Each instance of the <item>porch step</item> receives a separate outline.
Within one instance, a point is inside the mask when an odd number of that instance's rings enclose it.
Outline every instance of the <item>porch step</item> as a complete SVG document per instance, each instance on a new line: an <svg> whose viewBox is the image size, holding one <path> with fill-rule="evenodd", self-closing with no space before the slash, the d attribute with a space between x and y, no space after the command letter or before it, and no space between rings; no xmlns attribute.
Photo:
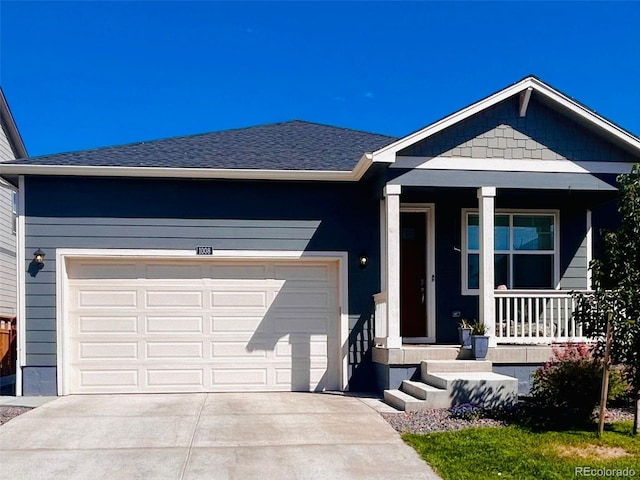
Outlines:
<svg viewBox="0 0 640 480"><path fill-rule="evenodd" d="M422 382L407 380L402 382L401 390L406 393L421 400L425 400L426 404L422 407L435 409L438 408L449 408L451 405L451 399L447 390L435 387Z"/></svg>
<svg viewBox="0 0 640 480"><path fill-rule="evenodd" d="M424 410L428 408L426 400L421 400L400 390L384 390L384 398L385 402L401 411L407 411L407 412Z"/></svg>
<svg viewBox="0 0 640 480"><path fill-rule="evenodd" d="M518 385L518 379L511 377L491 372L457 372L455 373L447 373L427 374L423 379L426 383L445 390L449 393L452 405L470 402L485 407L493 407L512 403L517 399Z"/></svg>
<svg viewBox="0 0 640 480"><path fill-rule="evenodd" d="M428 374L466 372L492 372L492 361L464 360L426 360L421 362L421 373L423 378Z"/></svg>
<svg viewBox="0 0 640 480"><path fill-rule="evenodd" d="M422 361L421 366L422 381L404 380L399 390L385 390L384 398L387 403L400 410L409 411L417 411L434 408L449 408L453 405L470 402L485 407L493 407L512 403L517 400L518 380L509 376L493 373L491 361L474 361L457 360L453 361Z"/></svg>

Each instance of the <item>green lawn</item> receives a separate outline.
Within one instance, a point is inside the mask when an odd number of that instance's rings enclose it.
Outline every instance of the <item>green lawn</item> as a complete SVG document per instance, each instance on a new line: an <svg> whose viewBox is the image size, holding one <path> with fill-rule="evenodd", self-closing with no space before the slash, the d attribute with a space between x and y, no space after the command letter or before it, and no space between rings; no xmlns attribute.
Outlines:
<svg viewBox="0 0 640 480"><path fill-rule="evenodd" d="M619 422L611 426L599 440L595 432L585 431L535 432L516 426L496 428L473 428L452 432L443 432L423 435L404 434L403 439L410 445L446 480L516 479L521 480L560 480L586 478L640 478L640 437L632 437L632 422ZM589 476L576 474L576 467L587 467L595 469L633 469L636 477L624 477L617 472L605 472L609 475L599 476L591 471ZM602 459L603 454L613 458Z"/></svg>

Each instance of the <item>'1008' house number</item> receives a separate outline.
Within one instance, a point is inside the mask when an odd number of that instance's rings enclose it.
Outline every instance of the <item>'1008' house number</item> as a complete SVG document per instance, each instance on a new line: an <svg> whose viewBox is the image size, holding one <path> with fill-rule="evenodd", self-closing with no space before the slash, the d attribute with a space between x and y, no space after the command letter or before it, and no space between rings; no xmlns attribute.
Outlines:
<svg viewBox="0 0 640 480"><path fill-rule="evenodd" d="M213 255L213 247L209 246L197 246L196 249L196 254L199 255Z"/></svg>

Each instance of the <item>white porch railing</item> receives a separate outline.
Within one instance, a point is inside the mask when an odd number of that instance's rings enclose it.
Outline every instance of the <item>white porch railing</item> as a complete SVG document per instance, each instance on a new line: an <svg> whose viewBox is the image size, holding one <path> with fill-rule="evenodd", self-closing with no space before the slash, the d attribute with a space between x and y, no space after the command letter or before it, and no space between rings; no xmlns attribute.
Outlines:
<svg viewBox="0 0 640 480"><path fill-rule="evenodd" d="M374 321L375 337L374 342L377 344L382 343L387 336L388 332L387 311L387 291L378 293L373 296L375 307Z"/></svg>
<svg viewBox="0 0 640 480"><path fill-rule="evenodd" d="M542 343L576 341L587 341L583 335L581 325L576 323L572 315L575 308L575 302L569 291L553 290L495 290L496 311L495 334L497 343Z"/></svg>

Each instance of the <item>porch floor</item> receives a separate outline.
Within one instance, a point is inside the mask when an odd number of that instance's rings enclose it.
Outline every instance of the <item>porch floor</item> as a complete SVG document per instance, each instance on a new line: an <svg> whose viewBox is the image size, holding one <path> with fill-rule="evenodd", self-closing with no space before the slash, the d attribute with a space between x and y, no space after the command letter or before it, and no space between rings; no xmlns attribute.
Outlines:
<svg viewBox="0 0 640 480"><path fill-rule="evenodd" d="M401 348L391 349L380 347L373 347L373 362L388 365L417 365L426 360L467 360L472 359L471 348L463 348L458 345L434 344L404 344ZM552 358L552 345L518 345L500 345L490 348L486 359L494 364L543 364Z"/></svg>

